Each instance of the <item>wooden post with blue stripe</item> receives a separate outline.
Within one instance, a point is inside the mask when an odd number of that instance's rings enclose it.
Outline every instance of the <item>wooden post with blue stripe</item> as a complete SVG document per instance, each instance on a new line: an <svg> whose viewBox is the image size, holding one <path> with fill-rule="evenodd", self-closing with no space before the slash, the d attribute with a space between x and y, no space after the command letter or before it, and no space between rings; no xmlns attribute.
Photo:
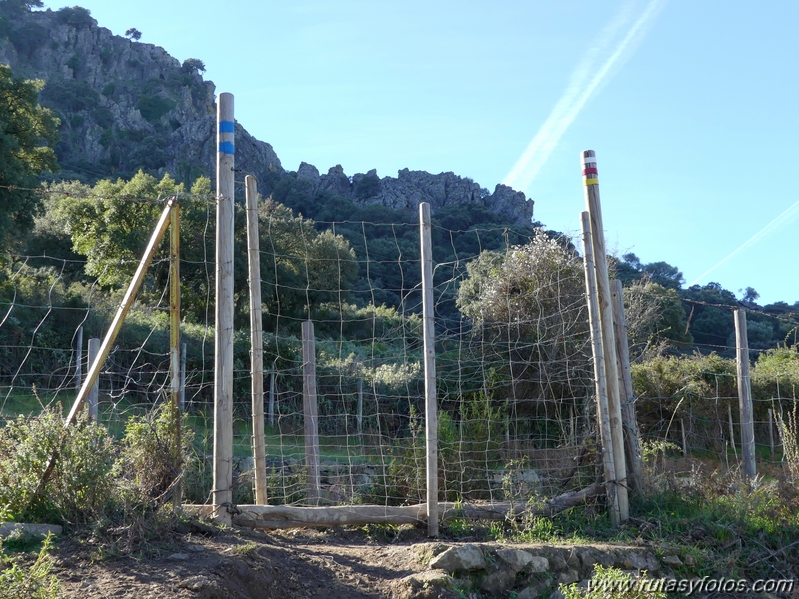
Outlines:
<svg viewBox="0 0 799 599"><path fill-rule="evenodd" d="M234 293L233 268L234 235L234 99L232 94L224 92L217 97L217 171L216 264L215 308L215 369L214 392L214 471L212 497L217 521L221 524L231 525L232 499L232 475L233 441L232 420L233 398L233 341Z"/></svg>
<svg viewBox="0 0 799 599"><path fill-rule="evenodd" d="M586 206L589 215L591 238L593 250L600 324L608 399L608 407L615 479L616 492L620 521L625 522L629 517L627 477L617 361L611 290L609 278L599 191L597 162L594 150L582 151L581 157Z"/></svg>

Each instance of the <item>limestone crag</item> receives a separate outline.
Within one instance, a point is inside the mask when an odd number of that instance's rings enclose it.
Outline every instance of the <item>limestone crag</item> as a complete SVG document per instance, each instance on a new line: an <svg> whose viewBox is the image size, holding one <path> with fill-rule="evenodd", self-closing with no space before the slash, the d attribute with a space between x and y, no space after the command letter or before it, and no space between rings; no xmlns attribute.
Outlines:
<svg viewBox="0 0 799 599"><path fill-rule="evenodd" d="M55 111L62 122L56 152L62 169L61 178L93 182L101 178L131 177L139 168L156 175L169 173L178 180L190 183L200 175L213 175L216 161L215 85L202 77L203 65L199 58L180 62L161 47L115 35L92 18L88 10L78 7L32 11L16 3L0 3L0 62L10 65L15 75L45 80L40 102ZM417 211L420 202L429 202L433 211L454 204L477 203L513 225L530 226L534 204L524 194L500 184L491 192L470 179L449 172L437 174L401 169L396 176L379 178L374 170L349 176L337 165L322 176L313 165L301 163L296 178L309 181L315 193L329 193L362 204L382 204L391 208ZM260 191L266 196L286 173L271 145L256 139L236 123L236 167L257 177Z"/></svg>
<svg viewBox="0 0 799 599"><path fill-rule="evenodd" d="M302 162L297 171L297 178L311 183L315 193L328 192L337 196L350 198L359 203L376 203L400 210L405 209L416 210L421 202L429 202L432 211L452 204L479 203L491 211L508 219L512 224L521 226L530 225L533 215L534 201L526 199L525 194L499 183L492 194L470 179L448 172L435 175L422 171L399 170L397 177L379 178L374 169L365 174L361 173L348 177L340 165L330 168L327 174L321 175L315 166Z"/></svg>
<svg viewBox="0 0 799 599"><path fill-rule="evenodd" d="M1 14L6 25L0 36L0 62L10 65L15 75L45 80L46 84L41 97L41 103L53 109L61 120L60 141L56 149L64 174L90 180L103 176L128 176L141 167L153 172L168 172L186 181L213 172L215 167L215 85L201 76L198 61L179 62L161 47L124 38L99 25L84 9L75 7L52 11L18 11L13 14ZM282 170L279 159L270 145L255 139L237 126L237 167L249 170L261 178ZM0 12L12 10L2 6Z"/></svg>

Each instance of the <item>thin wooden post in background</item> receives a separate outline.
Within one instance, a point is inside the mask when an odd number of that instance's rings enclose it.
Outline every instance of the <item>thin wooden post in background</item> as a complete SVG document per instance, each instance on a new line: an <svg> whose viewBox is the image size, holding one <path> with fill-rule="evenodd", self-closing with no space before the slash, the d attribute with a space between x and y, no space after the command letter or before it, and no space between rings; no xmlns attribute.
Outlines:
<svg viewBox="0 0 799 599"><path fill-rule="evenodd" d="M217 180L215 321L214 420L214 456L212 498L216 519L220 524L231 525L232 488L233 444L232 416L233 406L233 384L234 256L234 129L234 99L231 93L221 92L217 99Z"/></svg>
<svg viewBox="0 0 799 599"><path fill-rule="evenodd" d="M613 315L616 338L616 356L618 369L622 419L623 423L625 452L627 471L628 487L634 491L640 488L640 479L642 471L641 462L640 443L635 406L635 399L631 375L629 352L628 330L624 306L622 281L615 279L612 284Z"/></svg>
<svg viewBox="0 0 799 599"><path fill-rule="evenodd" d="M756 475L755 452L752 400L746 314L744 310L737 307L734 311L736 338L736 355L740 418L742 453L745 477L752 480Z"/></svg>
<svg viewBox="0 0 799 599"><path fill-rule="evenodd" d="M357 426L357 433L359 436L363 434L363 378L359 378L357 385L357 412L356 416Z"/></svg>
<svg viewBox="0 0 799 599"><path fill-rule="evenodd" d="M736 463L738 462L737 447L735 442L734 427L731 404L728 404L728 417L730 444L734 452Z"/></svg>
<svg viewBox="0 0 799 599"><path fill-rule="evenodd" d="M684 457L687 457L688 453L688 449L686 435L684 422L684 418L681 418L680 420L682 440L682 452Z"/></svg>
<svg viewBox="0 0 799 599"><path fill-rule="evenodd" d="M593 150L582 151L583 175L586 205L589 215L595 267L600 325L603 348L608 401L610 428L616 477L620 522L628 521L629 512L627 470L624 449L624 434L622 420L618 373L616 361L613 357L616 351L615 335L613 322L612 303L604 236L604 230L599 191L596 156Z"/></svg>
<svg viewBox="0 0 799 599"><path fill-rule="evenodd" d="M435 348L435 333L433 288L431 225L430 205L425 202L419 204L420 218L423 315L423 338L425 373L425 388L426 480L426 498L428 522L428 537L437 537L439 532L438 509L438 455L436 373Z"/></svg>
<svg viewBox="0 0 799 599"><path fill-rule="evenodd" d="M266 467L264 421L263 360L262 310L259 239L257 182L254 176L249 175L245 176L249 278L251 343L251 388L254 468L255 488L255 504L266 505L267 501Z"/></svg>
<svg viewBox="0 0 799 599"><path fill-rule="evenodd" d="M604 364L605 359L603 349L600 326L593 253L588 212L582 212L581 217L587 302L594 364L594 370L597 404L597 421L600 435L604 474L606 498L613 526L619 526L621 519L619 510L613 449L608 406L607 387Z"/></svg>
<svg viewBox="0 0 799 599"><path fill-rule="evenodd" d="M187 345L184 341L181 346L180 361L180 378L179 401L179 405L181 413L185 412L186 375L187 353Z"/></svg>
<svg viewBox="0 0 799 599"><path fill-rule="evenodd" d="M773 429L774 431L773 416L773 411L770 407L768 410L768 425L769 437L770 459L772 460L774 459L775 449L774 438Z"/></svg>
<svg viewBox="0 0 799 599"><path fill-rule="evenodd" d="M180 205L176 203L170 215L170 363L171 410L175 427L175 464L179 471L183 471L182 432L182 423L180 399L180 371L181 367L180 346L180 321L181 301L180 290ZM182 504L182 495L183 486L181 477L174 490L172 497L173 506L178 507Z"/></svg>
<svg viewBox="0 0 799 599"><path fill-rule="evenodd" d="M307 498L310 505L318 505L320 494L320 459L318 429L318 413L316 379L316 363L314 326L312 321L308 320L302 323L303 380L303 397L305 446L307 477Z"/></svg>
<svg viewBox="0 0 799 599"><path fill-rule="evenodd" d="M79 326L76 335L76 345L75 368L76 366L75 375L75 383L76 391L79 391L82 384L82 374L83 342L83 327Z"/></svg>
<svg viewBox="0 0 799 599"><path fill-rule="evenodd" d="M95 378L94 383L90 389L86 401L88 419L97 423L99 412L99 376ZM89 369L94 364L98 357L100 346L100 338L90 338L88 341L87 363L89 364Z"/></svg>
<svg viewBox="0 0 799 599"><path fill-rule="evenodd" d="M275 394L276 376L275 363L273 367L270 371L269 400L268 398L268 422L270 427L275 427Z"/></svg>

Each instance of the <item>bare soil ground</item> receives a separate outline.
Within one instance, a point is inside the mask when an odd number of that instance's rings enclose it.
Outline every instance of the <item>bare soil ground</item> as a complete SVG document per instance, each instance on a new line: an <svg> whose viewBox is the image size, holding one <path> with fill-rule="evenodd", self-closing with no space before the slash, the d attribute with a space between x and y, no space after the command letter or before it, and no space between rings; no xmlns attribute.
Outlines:
<svg viewBox="0 0 799 599"><path fill-rule="evenodd" d="M67 538L60 542L54 554L56 565L52 571L60 579L64 598L89 599L131 597L150 599L170 598L179 599L310 599L314 598L347 599L393 597L391 583L408 575L425 569L413 543L426 540L422 529L402 530L401 538L391 542L375 539L362 530L305 530L266 532L243 530L226 530L212 536L200 530L185 533L150 547L148 557L100 557L97 547Z"/></svg>

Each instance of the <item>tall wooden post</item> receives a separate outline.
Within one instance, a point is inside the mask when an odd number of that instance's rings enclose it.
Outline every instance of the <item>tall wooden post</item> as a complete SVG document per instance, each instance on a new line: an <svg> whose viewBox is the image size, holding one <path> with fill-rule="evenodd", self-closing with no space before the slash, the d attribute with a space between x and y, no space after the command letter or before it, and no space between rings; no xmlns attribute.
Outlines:
<svg viewBox="0 0 799 599"><path fill-rule="evenodd" d="M736 339L737 376L739 400L742 454L745 478L752 479L756 476L755 451L753 417L749 356L746 314L744 310L737 308L734 310Z"/></svg>
<svg viewBox="0 0 799 599"><path fill-rule="evenodd" d="M99 377L97 377L89 391L86 402L87 406L88 419L97 423L99 412ZM100 338L90 338L88 342L88 353L87 360L90 369L97 359L100 347Z"/></svg>
<svg viewBox="0 0 799 599"><path fill-rule="evenodd" d="M249 175L245 176L249 278L251 341L251 374L253 445L255 476L255 504L264 506L267 501L266 468L264 426L263 359L262 313L260 263L257 184L255 177Z"/></svg>
<svg viewBox="0 0 799 599"><path fill-rule="evenodd" d="M359 436L363 434L363 378L359 378L357 385L357 411L356 415L357 429L357 433Z"/></svg>
<svg viewBox="0 0 799 599"><path fill-rule="evenodd" d="M588 212L582 212L581 217L587 301L594 363L594 369L597 403L597 418L600 434L606 492L606 496L612 524L617 527L621 522L619 510L618 496L615 482L616 478L612 439L610 425L605 368L604 364L605 360L602 343L599 316L594 261Z"/></svg>
<svg viewBox="0 0 799 599"><path fill-rule="evenodd" d="M611 292L608 271L599 190L597 164L594 151L588 149L582 153L583 175L586 205L589 215L597 285L599 313L603 348L606 379L608 390L608 403L611 434L618 495L620 520L624 523L629 517L629 511L626 461L624 455L624 444L617 363L614 358L616 346L611 303Z"/></svg>
<svg viewBox="0 0 799 599"><path fill-rule="evenodd" d="M180 392L180 371L181 367L180 348L180 206L176 202L170 215L170 366L171 408L175 426L175 463L182 472L182 442ZM182 485L179 481L172 496L173 505L178 508L182 502Z"/></svg>
<svg viewBox="0 0 799 599"><path fill-rule="evenodd" d="M307 477L307 497L309 505L318 505L320 494L320 458L318 428L318 407L317 400L315 343L314 326L312 321L308 320L302 323L303 379L304 428Z"/></svg>
<svg viewBox="0 0 799 599"><path fill-rule="evenodd" d="M75 375L75 383L76 391L79 391L82 384L82 369L83 347L83 327L81 326L77 329L76 338Z"/></svg>
<svg viewBox="0 0 799 599"><path fill-rule="evenodd" d="M612 283L612 291L614 326L616 337L616 355L618 369L622 419L623 423L628 486L633 492L640 487L641 465L640 443L635 406L635 400L631 376L629 352L628 330L624 306L622 282L616 278Z"/></svg>
<svg viewBox="0 0 799 599"><path fill-rule="evenodd" d="M221 524L231 525L231 515L228 510L232 500L232 462L233 354L233 324L234 310L233 291L234 207L234 99L232 94L223 92L218 95L217 102L218 149L217 158L216 275L215 300L215 369L214 392L214 470L212 500L217 520Z"/></svg>
<svg viewBox="0 0 799 599"><path fill-rule="evenodd" d="M437 422L436 372L435 349L435 334L433 289L431 226L430 207L429 203L420 203L420 225L422 273L423 323L423 337L425 372L426 456L426 495L428 526L428 537L437 537L439 528L438 515L438 467Z"/></svg>

